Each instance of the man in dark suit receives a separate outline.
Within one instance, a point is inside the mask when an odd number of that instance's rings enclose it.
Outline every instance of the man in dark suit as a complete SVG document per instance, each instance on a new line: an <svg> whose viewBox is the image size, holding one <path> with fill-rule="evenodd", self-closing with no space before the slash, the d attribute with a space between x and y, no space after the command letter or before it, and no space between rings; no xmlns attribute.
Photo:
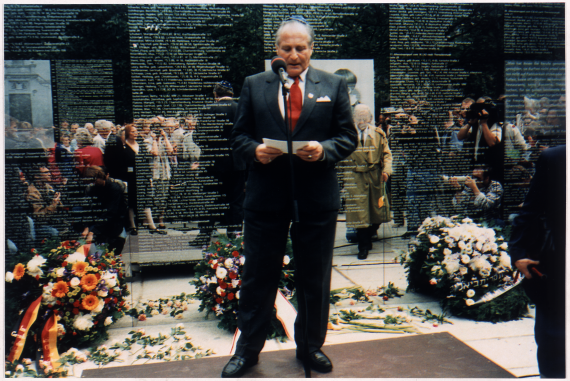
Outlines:
<svg viewBox="0 0 570 381"><path fill-rule="evenodd" d="M242 278L238 324L241 334L234 355L223 370L222 377L241 377L247 368L257 363L259 353L264 346L273 308L290 226L296 265L298 312L295 328L297 356L313 369L322 372L330 372L333 364L320 349L325 340L328 318L332 256L337 216L340 205L339 188L334 164L351 154L356 149L357 135L352 117L347 85L343 78L309 67L314 37L312 29L302 17L296 16L283 22L276 34L277 54L285 60L288 77L296 83L290 89L291 106L288 105L292 128L292 140L309 142L294 153L292 170L290 164L291 157L280 150L263 144L264 138L286 141L287 127L284 121L285 107L282 102L280 79L271 71L245 78L232 135L232 146L235 159L250 165L244 207L244 254L246 259ZM296 223L293 217L292 194L297 202L300 220ZM291 169L294 177L295 189L291 185Z"/></svg>
<svg viewBox="0 0 570 381"><path fill-rule="evenodd" d="M520 213L514 220L512 234L509 244L511 257L517 269L525 275L524 287L536 307L535 320L535 340L537 344L537 357L541 378L565 378L565 289L566 179L566 145L545 150L537 160L536 173L532 180L530 188ZM541 273L545 278L539 279ZM539 272L533 271L534 266Z"/></svg>

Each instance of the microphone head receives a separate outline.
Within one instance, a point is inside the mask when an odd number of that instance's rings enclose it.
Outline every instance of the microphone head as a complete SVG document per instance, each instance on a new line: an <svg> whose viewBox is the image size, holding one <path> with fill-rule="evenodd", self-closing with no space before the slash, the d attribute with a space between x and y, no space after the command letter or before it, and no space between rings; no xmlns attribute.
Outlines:
<svg viewBox="0 0 570 381"><path fill-rule="evenodd" d="M286 72L286 69L287 65L285 60L281 57L279 56L275 56L271 61L271 67L274 73L279 74L279 69L283 68Z"/></svg>

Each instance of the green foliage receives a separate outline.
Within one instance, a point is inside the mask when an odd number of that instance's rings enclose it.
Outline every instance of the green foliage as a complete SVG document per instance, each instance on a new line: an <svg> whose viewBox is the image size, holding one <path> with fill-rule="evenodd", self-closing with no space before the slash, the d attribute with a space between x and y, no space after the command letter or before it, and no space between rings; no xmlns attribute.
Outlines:
<svg viewBox="0 0 570 381"><path fill-rule="evenodd" d="M442 300L442 306L454 315L478 321L489 321L494 323L504 321L516 320L527 313L530 300L526 295L522 287L518 286L490 301L482 304L478 304L467 308L463 300L453 299L446 299Z"/></svg>
<svg viewBox="0 0 570 381"><path fill-rule="evenodd" d="M452 324L452 322L447 319L447 315L445 311L438 315L433 314L428 308L425 312L416 306L409 310L410 314L417 316L422 318L422 322L437 322L441 324L447 323Z"/></svg>
<svg viewBox="0 0 570 381"><path fill-rule="evenodd" d="M389 282L387 286L383 286L379 288L380 293L377 295L385 297L392 298L398 297L399 298L403 296L404 295L399 289L399 288L395 286L392 282Z"/></svg>

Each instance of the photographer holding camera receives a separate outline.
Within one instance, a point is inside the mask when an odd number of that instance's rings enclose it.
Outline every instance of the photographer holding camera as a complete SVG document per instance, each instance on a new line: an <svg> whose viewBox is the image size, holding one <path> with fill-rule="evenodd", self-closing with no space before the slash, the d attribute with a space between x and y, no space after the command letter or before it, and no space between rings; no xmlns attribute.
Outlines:
<svg viewBox="0 0 570 381"><path fill-rule="evenodd" d="M499 146L502 138L502 119L503 121L502 109L488 97L483 97L478 99L476 103L472 104L466 114L467 123L460 129L457 135L457 139L464 142L463 149L467 151L473 164L482 164L499 168L502 161L502 153Z"/></svg>
<svg viewBox="0 0 570 381"><path fill-rule="evenodd" d="M488 167L476 167L472 173L472 177L468 176L462 177L450 177L449 182L456 192L452 199L452 204L457 211L472 218L478 218L482 217L487 221L502 225L504 222L499 219L500 215L500 209L503 193L503 187L499 182L491 179L493 172L492 168ZM462 191L460 182L465 184Z"/></svg>

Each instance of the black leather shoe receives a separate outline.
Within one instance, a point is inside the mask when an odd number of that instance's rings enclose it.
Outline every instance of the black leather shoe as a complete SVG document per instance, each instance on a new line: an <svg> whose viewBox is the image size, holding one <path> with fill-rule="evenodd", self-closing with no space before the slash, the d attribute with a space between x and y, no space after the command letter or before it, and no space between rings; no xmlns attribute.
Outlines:
<svg viewBox="0 0 570 381"><path fill-rule="evenodd" d="M325 373L331 372L333 367L332 363L328 357L320 350L312 352L309 356L309 362L311 369L312 369L318 372ZM296 355L298 359L303 360L303 357L300 351L297 350L297 355Z"/></svg>
<svg viewBox="0 0 570 381"><path fill-rule="evenodd" d="M250 358L248 359L238 355L234 355L225 366L220 377L225 378L238 378L244 375L247 369L258 363L258 357Z"/></svg>
<svg viewBox="0 0 570 381"><path fill-rule="evenodd" d="M369 250L365 249L359 251L357 257L359 260L363 260L367 259L369 252Z"/></svg>

